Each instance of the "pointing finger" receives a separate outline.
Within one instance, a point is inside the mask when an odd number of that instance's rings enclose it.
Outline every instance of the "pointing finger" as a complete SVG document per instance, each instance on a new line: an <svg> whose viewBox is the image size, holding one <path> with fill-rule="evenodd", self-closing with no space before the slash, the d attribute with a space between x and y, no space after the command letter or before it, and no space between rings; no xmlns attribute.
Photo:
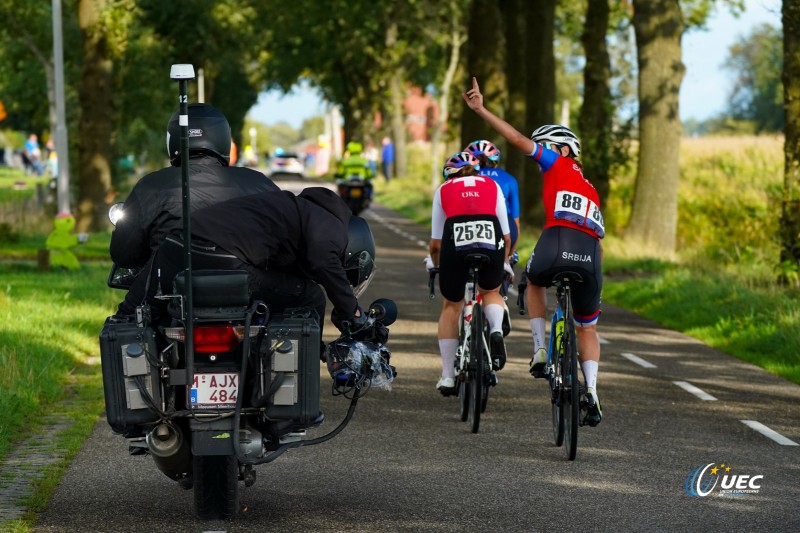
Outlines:
<svg viewBox="0 0 800 533"><path fill-rule="evenodd" d="M476 77L472 77L472 84L473 90L478 91L479 91L479 86Z"/></svg>

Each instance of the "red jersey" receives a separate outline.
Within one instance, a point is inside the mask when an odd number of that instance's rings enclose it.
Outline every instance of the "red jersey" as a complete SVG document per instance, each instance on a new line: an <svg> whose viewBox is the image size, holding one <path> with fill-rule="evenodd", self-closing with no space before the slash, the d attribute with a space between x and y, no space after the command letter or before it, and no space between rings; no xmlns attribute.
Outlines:
<svg viewBox="0 0 800 533"><path fill-rule="evenodd" d="M580 167L573 159L566 157L558 157L553 163L543 174L543 203L545 208L546 218L545 228L555 226L562 226L577 229L598 238L604 238L604 227L603 218L600 210L598 193L588 180L584 178Z"/></svg>
<svg viewBox="0 0 800 533"><path fill-rule="evenodd" d="M498 218L504 235L509 233L508 219L505 204L505 199L498 184L490 178L483 176L465 176L447 180L439 187L434 195L432 217L432 238L441 239L443 232L445 220L452 217L462 215L485 215Z"/></svg>

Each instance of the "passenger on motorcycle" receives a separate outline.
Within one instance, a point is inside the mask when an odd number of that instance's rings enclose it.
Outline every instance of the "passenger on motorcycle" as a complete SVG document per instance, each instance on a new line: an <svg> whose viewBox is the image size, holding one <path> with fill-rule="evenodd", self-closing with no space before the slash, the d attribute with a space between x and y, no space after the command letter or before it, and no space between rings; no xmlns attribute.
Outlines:
<svg viewBox="0 0 800 533"><path fill-rule="evenodd" d="M424 259L429 272L439 265L439 283L443 304L438 326L438 339L442 363L442 374L436 387L445 397L456 393L455 372L455 360L458 343L458 321L464 303L465 287L468 280L468 266L463 260L468 253L479 251L489 256L492 261L481 268L478 279L478 289L491 332L490 350L494 370L503 369L506 359L502 330L504 308L499 289L506 272L512 272L507 258L510 246L509 227L504 199L498 183L479 174L480 167L477 159L466 151L450 156L443 168L444 183L436 190L433 200L431 241L429 247L430 254ZM476 225L490 221L492 228L491 235L478 238L479 232L454 232L457 225Z"/></svg>
<svg viewBox="0 0 800 533"><path fill-rule="evenodd" d="M368 199L372 199L373 188L372 183L372 179L375 175L368 160L362 156L363 148L362 143L350 141L346 146L346 156L340 161L335 174L335 178L344 180L356 178L364 180L366 189L366 194Z"/></svg>
<svg viewBox="0 0 800 533"><path fill-rule="evenodd" d="M587 423L593 427L602 420L602 412L597 393L597 376L600 357L600 347L596 327L599 316L602 285L602 249L600 241L604 236L604 226L596 190L583 176L578 159L580 155L580 142L572 131L561 125L544 125L535 130L530 139L485 108L477 80L473 77L473 88L462 95L467 105L513 145L531 157L543 171L543 202L546 213L545 227L527 264L526 275L530 283L525 297L530 319L535 352L530 363L530 373L536 377L545 377L546 350L545 341L546 289L558 272L571 271L579 273L583 281L572 286L572 301L582 369L587 389Z"/></svg>
<svg viewBox="0 0 800 533"><path fill-rule="evenodd" d="M326 304L326 293L335 308L331 319L337 327L355 332L366 323L367 317L358 304L357 298L366 288L371 280L374 267L375 245L371 231L365 219L353 216L345 203L332 191L323 187L309 187L297 195L289 191L265 192L229 200L196 211L192 216L192 269L246 270L249 275L251 292L254 299L264 301L273 313L292 308L309 308L315 310L321 333ZM159 285L163 294L171 294L173 278L183 269L184 246L181 233L175 231L158 250L155 265L160 271L160 279L155 272L152 286ZM151 305L165 307L163 301L150 298Z"/></svg>
<svg viewBox="0 0 800 533"><path fill-rule="evenodd" d="M145 301L145 287L153 253L169 234L182 228L182 186L179 119L177 111L167 124L166 142L171 166L146 175L137 182L123 206L123 218L118 221L111 237L110 256L117 266L127 268L144 268L136 277L123 302L119 304L116 317L124 319L135 314L136 307ZM262 173L246 168L228 166L231 146L231 132L229 124L223 113L208 104L196 103L188 105L191 207L193 211L233 198L268 191L280 191L278 187Z"/></svg>

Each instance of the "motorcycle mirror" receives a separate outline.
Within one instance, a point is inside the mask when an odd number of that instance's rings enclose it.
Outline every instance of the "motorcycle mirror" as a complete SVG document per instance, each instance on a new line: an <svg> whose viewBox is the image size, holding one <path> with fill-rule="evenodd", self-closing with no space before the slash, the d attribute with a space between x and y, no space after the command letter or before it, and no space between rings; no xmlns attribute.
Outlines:
<svg viewBox="0 0 800 533"><path fill-rule="evenodd" d="M110 208L108 213L108 217L112 225L116 226L119 220L123 219L123 203L114 203Z"/></svg>
<svg viewBox="0 0 800 533"><path fill-rule="evenodd" d="M396 303L392 299L380 298L382 299L375 300L369 307L370 314L374 315L376 321L381 322L384 326L388 326L392 324L396 321L398 312Z"/></svg>

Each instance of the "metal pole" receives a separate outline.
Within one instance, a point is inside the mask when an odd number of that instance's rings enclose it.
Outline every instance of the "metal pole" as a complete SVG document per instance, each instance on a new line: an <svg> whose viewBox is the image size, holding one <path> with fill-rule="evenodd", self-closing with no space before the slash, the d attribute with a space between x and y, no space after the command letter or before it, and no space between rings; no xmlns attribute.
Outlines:
<svg viewBox="0 0 800 533"><path fill-rule="evenodd" d="M188 104L188 80L194 78L194 70L191 64L176 64L171 67L171 79L179 81L179 124L181 132L180 141L182 181L182 207L184 254L184 267L185 293L184 297L186 317L185 329L186 367L187 386L191 388L193 384L193 360L194 356L193 337L193 291L191 261L191 242L189 172L189 127Z"/></svg>
<svg viewBox="0 0 800 533"><path fill-rule="evenodd" d="M53 46L53 50L55 73L56 129L55 134L55 142L58 165L57 192L57 204L59 213L70 213L70 175L68 132L65 115L64 76L62 21L62 9L61 0L52 0Z"/></svg>

